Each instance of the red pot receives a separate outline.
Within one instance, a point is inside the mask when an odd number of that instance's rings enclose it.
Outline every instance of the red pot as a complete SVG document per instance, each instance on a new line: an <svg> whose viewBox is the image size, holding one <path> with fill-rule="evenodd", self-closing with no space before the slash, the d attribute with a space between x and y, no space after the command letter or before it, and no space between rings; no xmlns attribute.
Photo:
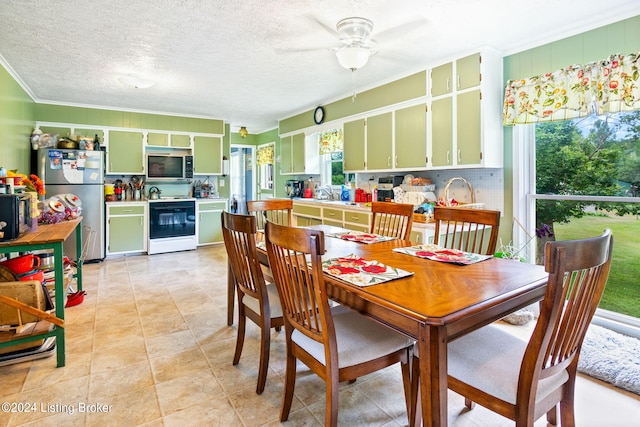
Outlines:
<svg viewBox="0 0 640 427"><path fill-rule="evenodd" d="M28 272L37 268L40 266L40 258L33 254L29 254L18 257L9 259L0 263L2 265L8 268L15 274L19 275Z"/></svg>
<svg viewBox="0 0 640 427"><path fill-rule="evenodd" d="M38 280L41 284L44 280L44 274L42 271L38 270L34 270L23 275L19 275L18 278L21 281Z"/></svg>

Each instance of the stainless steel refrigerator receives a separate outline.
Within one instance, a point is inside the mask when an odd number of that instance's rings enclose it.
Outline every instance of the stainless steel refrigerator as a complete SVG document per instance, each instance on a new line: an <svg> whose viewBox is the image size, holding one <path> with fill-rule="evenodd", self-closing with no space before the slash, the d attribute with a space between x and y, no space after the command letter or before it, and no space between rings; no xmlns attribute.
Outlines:
<svg viewBox="0 0 640 427"><path fill-rule="evenodd" d="M37 174L44 181L47 198L60 194L73 194L79 197L82 203L83 229L83 254L80 254L85 262L99 261L105 258L105 236L104 171L104 153L100 151L90 151L44 148L37 151ZM64 242L64 253L73 260L79 258L76 249L75 232Z"/></svg>

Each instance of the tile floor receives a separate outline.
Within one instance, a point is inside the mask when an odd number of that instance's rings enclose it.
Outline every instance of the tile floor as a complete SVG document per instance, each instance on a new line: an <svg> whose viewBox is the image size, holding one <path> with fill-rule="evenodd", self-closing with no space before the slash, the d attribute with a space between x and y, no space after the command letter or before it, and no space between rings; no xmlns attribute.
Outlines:
<svg viewBox="0 0 640 427"><path fill-rule="evenodd" d="M283 389L284 355L283 335L273 332L270 367L266 388L262 396L255 393L257 373L258 329L250 323L242 359L237 367L231 364L235 341L235 327L226 327L226 254L222 244L193 251L149 256L132 256L109 259L102 263L86 265L84 270L87 295L83 304L67 309L67 365L63 368L55 368L55 357L0 367L0 402L33 404L31 412L12 413L0 411L0 426L261 426L281 425L279 415ZM401 426L407 424L399 367L393 367L357 380L355 384L341 384L339 423L344 426ZM577 426L627 426L640 419L640 397L581 376L577 381L576 408ZM300 366L292 413L284 426L322 426L324 421L324 383ZM460 397L449 392L449 421L451 426L508 426L512 423L479 407L467 413ZM546 426L544 418L535 425Z"/></svg>

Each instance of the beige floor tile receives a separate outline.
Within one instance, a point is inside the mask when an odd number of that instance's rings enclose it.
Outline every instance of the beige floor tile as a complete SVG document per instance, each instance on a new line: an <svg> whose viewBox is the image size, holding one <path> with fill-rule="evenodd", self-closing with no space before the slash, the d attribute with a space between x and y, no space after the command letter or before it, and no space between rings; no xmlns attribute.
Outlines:
<svg viewBox="0 0 640 427"><path fill-rule="evenodd" d="M183 410L169 414L163 418L165 427L205 426L245 427L246 425L241 422L233 407L226 396L222 396L205 401L206 403L196 406L192 406Z"/></svg>
<svg viewBox="0 0 640 427"><path fill-rule="evenodd" d="M198 346L197 342L190 330L186 329L181 331L160 335L155 335L150 337L145 340L149 357L153 358L170 353L176 353L191 349Z"/></svg>
<svg viewBox="0 0 640 427"><path fill-rule="evenodd" d="M223 395L223 390L217 379L212 371L201 371L192 373L167 381L158 383L156 386L158 397L162 411L165 416L195 406L200 407L206 402Z"/></svg>
<svg viewBox="0 0 640 427"><path fill-rule="evenodd" d="M134 426L156 420L161 418L161 413L157 399L155 386L148 386L140 389L132 390L123 390L118 395L110 397L107 401L90 401L89 404L98 404L102 410L91 412L87 414L87 426L108 427Z"/></svg>
<svg viewBox="0 0 640 427"><path fill-rule="evenodd" d="M200 348L194 348L178 353L164 355L150 359L154 379L157 383L181 377L182 376L191 374L195 372L208 371L210 367L205 356Z"/></svg>
<svg viewBox="0 0 640 427"><path fill-rule="evenodd" d="M141 361L93 373L90 378L89 397L92 401L109 402L113 396L117 396L125 391L130 392L154 385L154 382L149 361L145 359Z"/></svg>

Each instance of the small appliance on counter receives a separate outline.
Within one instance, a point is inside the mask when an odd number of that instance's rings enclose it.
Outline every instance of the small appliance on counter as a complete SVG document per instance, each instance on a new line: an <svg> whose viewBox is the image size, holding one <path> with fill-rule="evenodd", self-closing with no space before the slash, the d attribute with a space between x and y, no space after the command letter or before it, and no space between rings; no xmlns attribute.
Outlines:
<svg viewBox="0 0 640 427"><path fill-rule="evenodd" d="M31 195L27 194L0 194L0 241L7 241L16 239L23 233L31 230L32 225L32 221L37 221L37 218L32 218L31 211Z"/></svg>
<svg viewBox="0 0 640 427"><path fill-rule="evenodd" d="M286 193L289 198L303 197L304 193L304 181L300 180L286 180Z"/></svg>
<svg viewBox="0 0 640 427"><path fill-rule="evenodd" d="M404 180L404 176L388 176L384 177L378 177L377 196L377 201L385 202L394 201L394 195L393 188L401 185Z"/></svg>

